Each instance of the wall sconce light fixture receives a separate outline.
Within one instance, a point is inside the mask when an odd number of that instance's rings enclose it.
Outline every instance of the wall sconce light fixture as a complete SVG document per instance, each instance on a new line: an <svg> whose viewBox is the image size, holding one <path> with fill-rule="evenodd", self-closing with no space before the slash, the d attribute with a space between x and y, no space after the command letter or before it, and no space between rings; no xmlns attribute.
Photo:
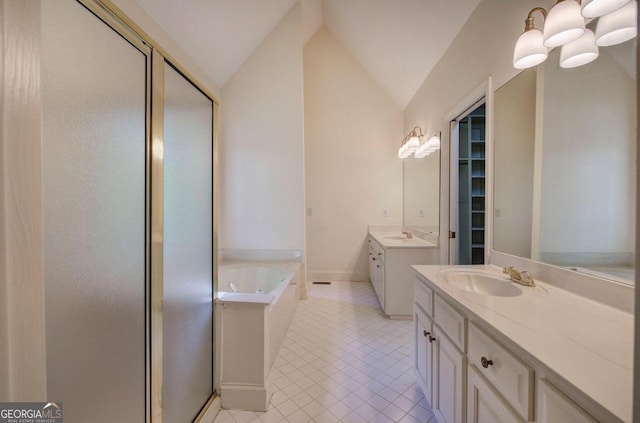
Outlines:
<svg viewBox="0 0 640 423"><path fill-rule="evenodd" d="M525 30L517 40L514 51L513 66L518 69L533 67L547 60L548 48L561 47L560 67L569 68L585 65L596 59L599 55L598 46L608 46L622 43L637 37L637 0L581 0L558 0L548 13L544 8L536 7L530 11L525 22ZM538 11L544 19L544 31L535 28L533 14ZM595 33L586 27L587 19L598 19Z"/></svg>
<svg viewBox="0 0 640 423"><path fill-rule="evenodd" d="M398 158L404 159L409 157L414 153L416 158L424 158L440 148L440 139L439 135L434 135L426 141L422 142L425 138L421 128L416 125L402 141L402 145L398 151Z"/></svg>

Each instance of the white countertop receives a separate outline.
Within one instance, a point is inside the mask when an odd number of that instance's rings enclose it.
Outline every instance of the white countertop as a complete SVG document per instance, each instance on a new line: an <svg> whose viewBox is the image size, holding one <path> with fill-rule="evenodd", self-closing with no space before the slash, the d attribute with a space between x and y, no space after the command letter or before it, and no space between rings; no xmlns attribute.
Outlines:
<svg viewBox="0 0 640 423"><path fill-rule="evenodd" d="M584 400L594 401L605 411L625 422L632 421L634 319L633 315L536 280L537 287L531 288L513 284L524 292L517 297L495 297L474 293L454 287L437 275L443 269L469 267L504 277L499 268L492 266L430 266L420 265L412 267L428 280L436 293L465 312L473 320L500 332L498 339L512 348L523 351L563 380L576 390L575 394L586 396ZM566 392L571 396L575 392Z"/></svg>
<svg viewBox="0 0 640 423"><path fill-rule="evenodd" d="M369 232L369 235L373 238L384 248L435 248L438 246L431 242L415 237L409 239L400 232Z"/></svg>

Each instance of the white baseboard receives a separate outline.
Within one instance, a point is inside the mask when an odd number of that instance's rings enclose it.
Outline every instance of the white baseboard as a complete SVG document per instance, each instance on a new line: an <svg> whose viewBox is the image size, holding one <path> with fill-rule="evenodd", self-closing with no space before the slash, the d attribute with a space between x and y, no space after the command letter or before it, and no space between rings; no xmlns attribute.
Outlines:
<svg viewBox="0 0 640 423"><path fill-rule="evenodd" d="M250 411L264 412L268 411L268 406L271 399L272 391L267 386L235 384L227 384L223 383L221 387L221 406L225 409L230 409Z"/></svg>
<svg viewBox="0 0 640 423"><path fill-rule="evenodd" d="M315 271L309 271L307 275L307 280L309 284L315 281L342 281L365 282L370 282L370 280L368 272L337 272Z"/></svg>

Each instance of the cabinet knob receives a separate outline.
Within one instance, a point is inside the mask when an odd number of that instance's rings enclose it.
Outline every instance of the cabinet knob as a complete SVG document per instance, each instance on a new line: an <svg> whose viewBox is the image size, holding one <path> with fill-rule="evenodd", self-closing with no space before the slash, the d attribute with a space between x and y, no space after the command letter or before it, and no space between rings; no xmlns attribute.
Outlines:
<svg viewBox="0 0 640 423"><path fill-rule="evenodd" d="M371 254L373 253L369 253L369 256L373 255Z"/></svg>
<svg viewBox="0 0 640 423"><path fill-rule="evenodd" d="M426 337L431 334L429 333L431 332L427 332L426 330L423 330L423 336Z"/></svg>
<svg viewBox="0 0 640 423"><path fill-rule="evenodd" d="M378 256L381 256L382 254L383 253L378 253Z"/></svg>
<svg viewBox="0 0 640 423"><path fill-rule="evenodd" d="M375 257L371 257L373 258L371 259L375 261L377 259Z"/></svg>
<svg viewBox="0 0 640 423"><path fill-rule="evenodd" d="M429 336L429 342L431 343L437 339L434 337Z"/></svg>
<svg viewBox="0 0 640 423"><path fill-rule="evenodd" d="M483 368L487 368L491 365L493 365L493 361L492 360L488 360L485 356L481 357L481 364Z"/></svg>
<svg viewBox="0 0 640 423"><path fill-rule="evenodd" d="M381 266L379 265L375 266L378 268Z"/></svg>

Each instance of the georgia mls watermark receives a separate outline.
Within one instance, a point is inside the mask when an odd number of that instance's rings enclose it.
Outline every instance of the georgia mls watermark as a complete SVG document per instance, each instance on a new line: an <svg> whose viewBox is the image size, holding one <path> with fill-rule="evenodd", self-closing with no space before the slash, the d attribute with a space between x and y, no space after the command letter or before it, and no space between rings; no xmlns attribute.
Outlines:
<svg viewBox="0 0 640 423"><path fill-rule="evenodd" d="M0 423L63 423L63 411L61 402L0 402Z"/></svg>

